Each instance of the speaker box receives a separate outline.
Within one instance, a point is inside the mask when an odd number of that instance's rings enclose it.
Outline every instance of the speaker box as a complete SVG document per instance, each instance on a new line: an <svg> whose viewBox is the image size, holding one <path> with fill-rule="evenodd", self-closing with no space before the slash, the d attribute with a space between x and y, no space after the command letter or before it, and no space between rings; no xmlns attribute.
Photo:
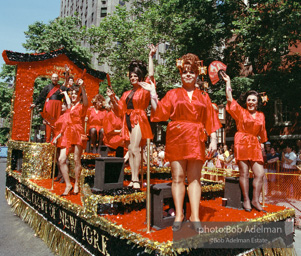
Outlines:
<svg viewBox="0 0 301 256"><path fill-rule="evenodd" d="M151 197L151 225L156 229L162 229L172 225L176 216L175 215L171 213L175 213L175 209L173 201L172 193L171 188L171 183L162 183L160 184L156 184L151 186L151 191L150 189ZM187 198L185 195L184 204L184 214L185 216L186 208Z"/></svg>
<svg viewBox="0 0 301 256"><path fill-rule="evenodd" d="M94 186L92 190L96 192L102 191L105 190L122 188L123 187L124 175L124 159L120 157L98 157L100 158L95 158L95 169Z"/></svg>
<svg viewBox="0 0 301 256"><path fill-rule="evenodd" d="M15 170L20 171L22 170L23 156L23 151L21 150L14 149L12 150L11 163L11 170Z"/></svg>

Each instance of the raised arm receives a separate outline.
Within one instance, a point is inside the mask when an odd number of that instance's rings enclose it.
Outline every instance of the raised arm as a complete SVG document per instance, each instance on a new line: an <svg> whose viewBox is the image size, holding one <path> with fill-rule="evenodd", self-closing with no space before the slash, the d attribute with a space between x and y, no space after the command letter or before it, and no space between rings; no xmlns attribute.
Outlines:
<svg viewBox="0 0 301 256"><path fill-rule="evenodd" d="M71 108L71 100L67 92L68 91L64 91L63 90L62 95L63 93L66 100L68 110L69 109Z"/></svg>
<svg viewBox="0 0 301 256"><path fill-rule="evenodd" d="M154 46L152 43L149 47L150 48L149 57L149 65L148 69L149 77L151 81L154 81L154 70L153 57L157 50L158 46L159 45Z"/></svg>
<svg viewBox="0 0 301 256"><path fill-rule="evenodd" d="M224 72L226 71L221 71L220 73L222 77L226 84L226 98L228 102L232 102L233 99L232 94L231 82L230 77Z"/></svg>
<svg viewBox="0 0 301 256"><path fill-rule="evenodd" d="M78 82L77 82L80 87L80 88L82 92L83 102L83 104L86 108L88 105L88 100L85 89L83 85L84 81L81 79L79 79Z"/></svg>
<svg viewBox="0 0 301 256"><path fill-rule="evenodd" d="M114 111L115 110L118 109L118 99L117 101L116 96L112 88L111 87L107 87L107 89L106 93L108 97L109 97L111 102L113 106Z"/></svg>

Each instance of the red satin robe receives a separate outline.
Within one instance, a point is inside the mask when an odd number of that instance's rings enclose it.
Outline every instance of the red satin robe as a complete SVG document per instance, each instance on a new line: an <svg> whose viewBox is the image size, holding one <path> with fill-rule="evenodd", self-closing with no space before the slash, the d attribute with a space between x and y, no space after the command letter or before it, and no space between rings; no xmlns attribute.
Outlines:
<svg viewBox="0 0 301 256"><path fill-rule="evenodd" d="M69 148L73 145L78 145L82 147L82 148L86 148L86 142L88 141L81 139L85 136L84 125L84 119L86 115L87 109L87 107L83 106L84 105L78 103L77 105L73 106L70 110L70 122L68 122L67 126L64 132L64 138L61 143L62 147L66 147L67 151L67 155L69 152Z"/></svg>
<svg viewBox="0 0 301 256"><path fill-rule="evenodd" d="M68 125L69 122L70 124L70 109L67 109L58 119L55 123L54 134L53 140L55 138L61 133L61 136L57 141L56 147L60 148L64 148L62 145L62 141L64 141L66 140L64 136L65 136L64 130L65 131Z"/></svg>
<svg viewBox="0 0 301 256"><path fill-rule="evenodd" d="M87 111L88 121L87 133L91 128L95 128L97 131L97 135L99 132L99 130L103 128L103 121L105 117L107 111L104 109L98 110L96 113L96 109L93 107L89 107Z"/></svg>
<svg viewBox="0 0 301 256"><path fill-rule="evenodd" d="M121 98L118 102L118 109L115 109L117 115L123 119L122 132L122 136L124 141L130 141L129 135L129 131L126 122L126 113L130 114L130 118L131 126L134 127L138 123L139 123L142 135L142 144L144 144L147 138L152 139L153 135L151 129L146 113L145 109L149 106L150 100L150 92L143 89L143 88L139 87L134 94L133 99L132 98L134 109L127 109L126 99L132 90L124 92Z"/></svg>
<svg viewBox="0 0 301 256"><path fill-rule="evenodd" d="M267 142L267 133L265 127L265 115L261 112L256 111L256 116L257 117L253 118L249 111L243 108L233 99L232 102L227 104L226 109L228 112L236 122L237 130L234 140L234 152L236 160L249 160L254 161L263 162L262 150L261 149L261 143Z"/></svg>
<svg viewBox="0 0 301 256"><path fill-rule="evenodd" d="M116 134L115 130L121 130L122 128L122 120L118 117L115 115L113 111L108 111L105 116L103 123L104 133L104 144L110 147L115 149L123 144L123 140L121 132L117 134Z"/></svg>
<svg viewBox="0 0 301 256"><path fill-rule="evenodd" d="M164 98L159 102L156 111L152 111L151 121L156 122L164 121L171 119L167 127L165 157L169 162L187 159L192 159L205 161L205 142L207 139L207 134L211 134L220 128L221 124L209 98L208 94L196 88L193 93L191 102L186 90L182 88L177 88L168 91Z"/></svg>

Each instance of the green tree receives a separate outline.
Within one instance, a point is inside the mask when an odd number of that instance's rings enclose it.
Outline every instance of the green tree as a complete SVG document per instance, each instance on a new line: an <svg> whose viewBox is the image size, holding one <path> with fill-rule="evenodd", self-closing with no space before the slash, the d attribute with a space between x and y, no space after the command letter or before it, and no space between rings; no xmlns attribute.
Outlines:
<svg viewBox="0 0 301 256"><path fill-rule="evenodd" d="M231 28L235 35L235 39L228 45L231 45L230 52L236 52L238 56L248 57L248 59L252 64L253 69L255 73L261 73L267 70L274 70L278 71L281 66L291 64L295 64L293 60L297 57L291 55L290 47L295 46L300 43L301 25L301 5L300 1L262 0L244 7L237 11L234 20L232 21ZM226 5L230 3L232 1L226 1Z"/></svg>
<svg viewBox="0 0 301 256"><path fill-rule="evenodd" d="M229 11L227 14L228 19L227 28L233 31L235 36L228 43L225 52L225 61L231 71L231 76L238 76L243 62L250 65L253 73L250 74L250 79L252 79L251 88L260 92L266 92L270 100L265 110L268 120L267 125L269 129L274 123L273 117L275 100L281 99L283 106L286 106L293 116L300 116L300 110L301 102L300 97L294 97L301 94L301 77L300 73L301 61L300 53L294 53L291 48L300 46L301 38L301 5L300 1L262 0L248 6L244 5L239 5L235 8L227 8L237 2L226 0L223 6L225 10L234 10L231 17Z"/></svg>
<svg viewBox="0 0 301 256"><path fill-rule="evenodd" d="M126 80L127 66L132 59L138 59L147 61L148 55L148 50L147 45L161 43L165 43L164 53L160 52L160 58L164 60L156 64L156 73L157 89L159 92L159 96L163 96L175 83L179 82L180 77L175 64L176 59L189 52L196 54L207 63L212 60L220 57L220 51L225 35L224 26L219 14L219 6L209 1L179 0L173 0L147 1L134 2L134 8L128 11L123 7L118 7L114 14L103 19L99 26L89 29L89 42L94 52L98 54L99 63L108 63L112 72L112 83L116 79L120 82L121 79ZM119 95L125 88L118 85L116 89Z"/></svg>
<svg viewBox="0 0 301 256"><path fill-rule="evenodd" d="M58 18L54 20L49 22L49 24L45 24L39 21L29 26L28 31L24 32L26 37L26 41L23 45L24 48L29 51L33 51L39 53L48 52L62 48L64 48L72 55L77 59L87 65L91 63L91 58L92 56L88 48L81 45L81 43L85 38L86 32L86 28L81 26L81 20L76 16L72 17Z"/></svg>
<svg viewBox="0 0 301 256"><path fill-rule="evenodd" d="M10 128L11 114L11 103L14 87L15 70L15 66L11 66L3 64L5 65L2 66L2 70L0 74L0 80L1 78L0 87L0 103L1 101L0 110L0 117L2 118L3 122L3 127L1 127L0 132L0 143L3 144L7 142Z"/></svg>

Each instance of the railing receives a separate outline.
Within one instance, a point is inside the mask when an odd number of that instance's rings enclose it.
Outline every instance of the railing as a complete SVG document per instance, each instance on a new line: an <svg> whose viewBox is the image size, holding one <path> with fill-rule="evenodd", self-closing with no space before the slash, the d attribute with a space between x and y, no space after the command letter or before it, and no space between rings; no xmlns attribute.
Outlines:
<svg viewBox="0 0 301 256"><path fill-rule="evenodd" d="M278 161L270 164L265 164L265 179L263 187L263 192L261 198L262 204L274 204L286 206L286 207L295 209L296 217L296 226L301 228L301 172L298 168L292 169L287 169L283 168L281 163L282 162ZM202 178L222 183L224 183L226 177L239 177L239 171L230 169L219 168L213 167L203 167L202 174ZM252 177L252 173L250 170L250 177Z"/></svg>

